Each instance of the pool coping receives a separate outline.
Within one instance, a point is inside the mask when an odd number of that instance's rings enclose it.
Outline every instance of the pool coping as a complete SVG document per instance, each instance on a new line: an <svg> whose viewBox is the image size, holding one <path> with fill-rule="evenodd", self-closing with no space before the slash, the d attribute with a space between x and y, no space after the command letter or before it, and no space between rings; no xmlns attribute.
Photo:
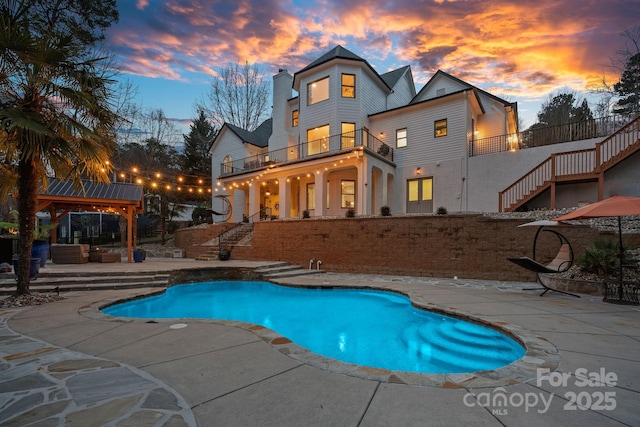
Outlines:
<svg viewBox="0 0 640 427"><path fill-rule="evenodd" d="M460 310L422 301L423 297L410 292L378 286L366 285L315 285L278 283L268 279L263 280L281 286L303 288L348 289L386 291L403 295L408 298L413 307L454 317L493 328L509 336L519 342L525 349L524 356L510 364L494 370L486 370L467 373L454 373L450 374L410 372L369 367L346 362L320 355L299 345L275 331L263 326L241 321L209 319L159 318L147 318L141 319L112 316L101 312L106 307L123 302L163 294L168 288L148 290L123 298L107 299L89 304L79 308L79 315L95 320L122 323L174 323L193 322L214 324L238 328L251 332L280 353L307 365L329 372L380 382L443 388L491 388L518 384L536 380L541 368L547 372L554 371L558 366L560 359L559 351L555 345L546 339L519 326L505 322L499 322L484 316L476 315L472 316Z"/></svg>

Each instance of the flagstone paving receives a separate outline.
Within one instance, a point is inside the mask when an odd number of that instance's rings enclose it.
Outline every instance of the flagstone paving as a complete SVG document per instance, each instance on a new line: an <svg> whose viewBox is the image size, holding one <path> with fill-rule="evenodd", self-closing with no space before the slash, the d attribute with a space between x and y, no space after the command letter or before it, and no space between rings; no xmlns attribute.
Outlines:
<svg viewBox="0 0 640 427"><path fill-rule="evenodd" d="M494 322L539 345L534 355L528 352L521 364L486 373L452 375L421 383L418 374L390 374L381 370L358 370L301 350L274 331L241 323L192 319L125 319L103 316L97 308L109 302L158 290L150 289L69 292L64 300L40 306L0 310L0 426L207 426L211 425L246 426L413 426L417 425L554 426L640 426L640 332L640 307L606 304L596 297L584 296L580 299L549 293L543 297L522 290L532 283L521 283L329 273L278 279L283 284L301 286L351 286L387 289L407 294L416 304ZM548 372L536 370L550 365Z"/></svg>

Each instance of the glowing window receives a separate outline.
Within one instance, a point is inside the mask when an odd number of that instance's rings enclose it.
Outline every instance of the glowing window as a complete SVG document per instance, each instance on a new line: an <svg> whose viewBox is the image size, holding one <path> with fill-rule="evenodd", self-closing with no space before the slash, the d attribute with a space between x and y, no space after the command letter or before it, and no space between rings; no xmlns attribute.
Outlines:
<svg viewBox="0 0 640 427"><path fill-rule="evenodd" d="M329 132L330 128L328 124L323 126L318 127L307 130L307 154L310 155L318 154L320 153L329 151L329 138L330 134Z"/></svg>
<svg viewBox="0 0 640 427"><path fill-rule="evenodd" d="M297 127L298 125L298 119L299 111L297 110L293 110L292 115L292 127Z"/></svg>
<svg viewBox="0 0 640 427"><path fill-rule="evenodd" d="M446 136L447 134L447 119L441 119L443 120L438 120L434 122L434 131L435 137L439 137Z"/></svg>
<svg viewBox="0 0 640 427"><path fill-rule="evenodd" d="M355 181L351 180L345 180L341 182L341 200L342 198L341 207L344 208L355 208Z"/></svg>
<svg viewBox="0 0 640 427"><path fill-rule="evenodd" d="M397 129L396 132L396 144L397 148L404 147L408 146L407 145L407 131L406 127L401 129Z"/></svg>
<svg viewBox="0 0 640 427"><path fill-rule="evenodd" d="M355 75L351 74L342 74L342 88L341 92L343 97L348 98L355 98Z"/></svg>
<svg viewBox="0 0 640 427"><path fill-rule="evenodd" d="M308 105L312 105L325 100L329 99L329 77L325 77L324 79L318 80L307 85L307 89Z"/></svg>

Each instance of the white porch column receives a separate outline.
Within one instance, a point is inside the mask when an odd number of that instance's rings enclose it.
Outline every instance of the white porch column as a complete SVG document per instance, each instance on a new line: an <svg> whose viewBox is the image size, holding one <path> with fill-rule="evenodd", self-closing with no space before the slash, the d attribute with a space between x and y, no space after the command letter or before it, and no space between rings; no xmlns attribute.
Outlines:
<svg viewBox="0 0 640 427"><path fill-rule="evenodd" d="M279 218L289 218L291 210L291 193L290 195L291 184L287 182L285 177L279 179L278 183L279 187Z"/></svg>
<svg viewBox="0 0 640 427"><path fill-rule="evenodd" d="M243 221L243 216L246 212L245 213L246 199L246 194L244 190L234 189L232 192L232 197L229 199L232 203L233 210L232 217L232 221L237 223Z"/></svg>
<svg viewBox="0 0 640 427"><path fill-rule="evenodd" d="M324 216L326 213L327 188L326 177L325 171L321 170L319 174L317 172L314 176L315 180L315 205L314 216Z"/></svg>
<svg viewBox="0 0 640 427"><path fill-rule="evenodd" d="M372 195L371 194L372 182L371 184L372 174L365 157L361 157L358 163L357 168L358 183L356 193L357 201L356 206L358 215L371 215L371 208L370 203Z"/></svg>
<svg viewBox="0 0 640 427"><path fill-rule="evenodd" d="M259 184L253 183L249 187L249 211L246 215L249 217L259 212L260 208L260 188Z"/></svg>

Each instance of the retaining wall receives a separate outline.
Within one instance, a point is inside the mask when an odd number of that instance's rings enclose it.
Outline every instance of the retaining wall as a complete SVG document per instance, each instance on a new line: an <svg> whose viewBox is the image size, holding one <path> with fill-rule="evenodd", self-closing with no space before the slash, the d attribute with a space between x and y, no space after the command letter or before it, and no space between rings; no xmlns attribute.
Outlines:
<svg viewBox="0 0 640 427"><path fill-rule="evenodd" d="M508 261L506 257L531 256L533 240L537 227L516 227L529 220L517 219L494 219L479 215L444 215L330 219L309 219L259 222L255 224L251 246L236 246L231 253L231 259L282 261L307 267L311 258L320 259L324 270L338 272L469 278L496 280L535 281L534 274ZM560 226L555 228L569 239L577 256L595 239L601 237L618 238L614 233L601 233L587 226ZM559 247L558 240L552 233L543 232L539 238L536 258L541 261L550 260ZM640 235L625 236L625 242L640 245Z"/></svg>

